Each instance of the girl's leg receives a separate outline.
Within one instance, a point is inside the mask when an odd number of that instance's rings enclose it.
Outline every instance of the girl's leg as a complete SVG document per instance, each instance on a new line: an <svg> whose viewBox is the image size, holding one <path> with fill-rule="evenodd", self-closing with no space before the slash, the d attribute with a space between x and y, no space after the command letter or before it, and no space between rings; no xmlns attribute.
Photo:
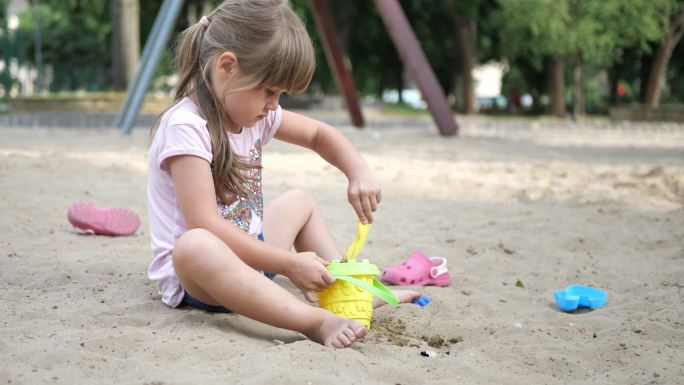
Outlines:
<svg viewBox="0 0 684 385"><path fill-rule="evenodd" d="M320 257L327 260L342 259L342 254L334 240L313 197L308 192L301 190L290 190L267 204L264 210L263 232L267 243L283 249L290 250L293 246L298 251L309 251L314 252Z"/></svg>
<svg viewBox="0 0 684 385"><path fill-rule="evenodd" d="M360 323L340 318L323 309L312 307L298 300L287 291L244 263L225 243L210 232L202 229L192 229L177 240L173 254L174 268L183 288L198 300L210 305L222 305L250 318L278 327L301 332L311 339L324 345L339 348L348 346L365 335L365 330Z"/></svg>
<svg viewBox="0 0 684 385"><path fill-rule="evenodd" d="M294 246L297 251L314 251L319 257L329 260L342 258L342 253L333 239L314 198L307 192L300 190L291 190L279 196L265 206L263 229L265 241L270 244L288 250ZM419 298L421 293L411 290L393 290L394 294L398 297L401 303L407 303ZM374 297L373 307L378 307L384 305L384 301Z"/></svg>

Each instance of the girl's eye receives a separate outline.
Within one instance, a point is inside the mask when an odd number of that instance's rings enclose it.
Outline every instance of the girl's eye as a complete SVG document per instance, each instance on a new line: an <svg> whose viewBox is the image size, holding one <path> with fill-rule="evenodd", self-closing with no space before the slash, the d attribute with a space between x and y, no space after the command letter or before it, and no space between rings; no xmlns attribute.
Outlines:
<svg viewBox="0 0 684 385"><path fill-rule="evenodd" d="M268 90L267 88L266 93L268 96L272 96L276 93L273 90L269 89Z"/></svg>

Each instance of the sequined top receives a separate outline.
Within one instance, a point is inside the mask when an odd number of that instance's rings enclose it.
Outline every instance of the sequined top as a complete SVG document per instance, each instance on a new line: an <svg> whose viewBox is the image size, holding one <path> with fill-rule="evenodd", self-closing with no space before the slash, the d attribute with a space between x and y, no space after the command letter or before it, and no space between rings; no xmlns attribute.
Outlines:
<svg viewBox="0 0 684 385"><path fill-rule="evenodd" d="M244 185L247 195L241 195L235 196L230 202L217 201L219 213L224 219L230 220L237 226L253 235L258 235L260 231L260 226L251 227L253 223L261 223L263 216L262 174L261 169L261 162L262 148L261 139L257 138L252 147L249 151L248 162L253 165L258 167L244 171L247 175Z"/></svg>

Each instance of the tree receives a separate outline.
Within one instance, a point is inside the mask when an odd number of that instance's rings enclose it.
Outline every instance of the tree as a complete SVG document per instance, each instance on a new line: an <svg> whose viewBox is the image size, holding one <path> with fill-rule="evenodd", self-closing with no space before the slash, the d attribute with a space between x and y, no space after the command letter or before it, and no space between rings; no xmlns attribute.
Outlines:
<svg viewBox="0 0 684 385"><path fill-rule="evenodd" d="M0 50L2 54L0 58L2 60L3 68L0 72L0 83L3 88L3 99L8 99L14 81L9 70L11 57L10 53L13 42L10 35L7 13L8 0L0 0Z"/></svg>
<svg viewBox="0 0 684 385"><path fill-rule="evenodd" d="M41 0L38 8L41 31L49 31L49 38L43 38L41 44L43 64L49 65L53 68L54 80L51 86L51 90L75 89L96 90L108 88L108 74L111 58L110 42L111 27L108 3L100 1L70 0ZM26 36L31 36L35 26L32 9L20 14L19 32L23 31ZM28 48L29 52L33 52L35 42L31 39Z"/></svg>
<svg viewBox="0 0 684 385"><path fill-rule="evenodd" d="M462 95L463 105L463 113L470 114L474 112L475 93L474 84L472 73L475 63L476 25L472 15L473 15L475 7L467 3L460 3L458 4L466 10L461 9L454 0L448 0L449 10L453 18L457 40L458 51L460 55L460 78L463 83L463 91Z"/></svg>
<svg viewBox="0 0 684 385"><path fill-rule="evenodd" d="M667 6L663 18L664 29L665 33L659 44L651 65L647 84L645 88L645 96L644 100L645 104L654 107L659 105L661 85L665 77L672 52L679 42L684 34L684 1L680 0L672 0Z"/></svg>
<svg viewBox="0 0 684 385"><path fill-rule="evenodd" d="M448 9L453 21L456 45L458 55L459 67L459 77L462 82L462 102L463 106L462 111L466 114L474 113L475 107L475 85L472 73L475 66L478 60L478 56L477 52L480 45L481 25L488 17L492 12L496 11L496 3L492 1L482 0L474 0L464 1L448 0Z"/></svg>
<svg viewBox="0 0 684 385"><path fill-rule="evenodd" d="M500 34L502 53L511 60L519 58L526 58L537 68L541 68L545 57L551 57L552 85L551 101L553 114L560 117L564 116L565 112L564 99L564 71L566 58L572 50L571 45L566 38L569 14L567 1L535 0L522 1L502 0L500 13L495 16L501 25Z"/></svg>
<svg viewBox="0 0 684 385"><path fill-rule="evenodd" d="M666 98L664 101L675 103L684 103L684 44L678 44L672 53L670 62L668 66L667 76L668 92L665 96Z"/></svg>
<svg viewBox="0 0 684 385"><path fill-rule="evenodd" d="M615 61L619 46L647 46L647 42L657 40L663 32L658 28L660 11L670 0L614 0L592 1L570 0L501 0L501 11L498 17L501 27L500 36L504 53L511 57L528 57L541 66L545 57L551 57L552 109L553 115L564 116L564 80L565 63L572 65L573 91L573 114L576 116L584 111L582 99L582 68L586 65L607 65Z"/></svg>

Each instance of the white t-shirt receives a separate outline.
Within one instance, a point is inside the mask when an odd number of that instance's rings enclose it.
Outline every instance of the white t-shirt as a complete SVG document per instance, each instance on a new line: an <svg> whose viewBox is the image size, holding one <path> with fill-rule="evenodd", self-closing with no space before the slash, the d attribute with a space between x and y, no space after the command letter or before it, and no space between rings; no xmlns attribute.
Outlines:
<svg viewBox="0 0 684 385"><path fill-rule="evenodd" d="M148 270L148 278L157 281L158 291L164 303L172 307L178 306L183 299L184 291L177 278L172 263L172 253L176 240L187 231L187 225L179 207L173 184L166 160L172 156L187 155L199 157L211 164L213 158L211 141L205 120L201 118L198 108L190 99L184 98L163 115L149 150L148 169L148 210L153 258ZM245 184L249 196L241 196L231 202L217 202L218 214L255 237L261 233L263 214L263 200L261 184L261 168L247 171L250 177ZM276 111L271 111L253 127L244 128L240 134L229 134L232 151L248 160L253 164L261 166L262 146L272 138L280 125L282 117L282 110L279 106Z"/></svg>

